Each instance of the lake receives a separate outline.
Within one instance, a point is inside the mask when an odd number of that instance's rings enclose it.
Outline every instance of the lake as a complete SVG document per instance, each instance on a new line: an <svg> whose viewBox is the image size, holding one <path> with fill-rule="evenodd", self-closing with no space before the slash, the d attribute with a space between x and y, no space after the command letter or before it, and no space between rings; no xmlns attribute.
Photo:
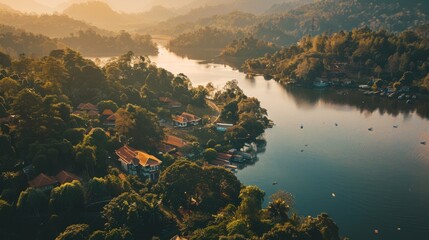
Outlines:
<svg viewBox="0 0 429 240"><path fill-rule="evenodd" d="M294 211L303 216L314 216L322 212L327 212L339 226L341 236L347 236L353 239L393 239L398 240L427 239L429 232L429 104L423 103L410 105L390 99L372 96L366 96L355 90L309 89L293 87L285 87L273 81L267 81L260 77L247 80L244 74L226 65L204 63L200 61L179 57L161 46L159 56L152 56L151 61L175 74L183 73L189 77L194 85L205 85L210 82L219 87L223 86L229 80L236 79L246 95L258 98L275 124L274 128L267 130L264 136L267 141L266 151L258 155L259 160L254 164L239 171L236 175L245 185L257 185L266 192L266 203L269 196L278 190L285 190L293 194L296 200ZM427 141L428 145L421 145L421 141ZM379 235L374 234L375 229L379 229ZM278 184L272 185L275 180Z"/></svg>

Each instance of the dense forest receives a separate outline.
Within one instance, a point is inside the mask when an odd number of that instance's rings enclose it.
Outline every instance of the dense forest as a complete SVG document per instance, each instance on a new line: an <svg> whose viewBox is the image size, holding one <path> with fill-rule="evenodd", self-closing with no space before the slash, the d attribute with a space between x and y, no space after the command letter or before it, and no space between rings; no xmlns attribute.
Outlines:
<svg viewBox="0 0 429 240"><path fill-rule="evenodd" d="M133 35L124 31L119 32L117 35L113 34L109 36L102 35L91 29L75 33L71 33L69 37L55 39L42 35L38 35L6 25L0 25L0 50L12 56L16 56L23 54L38 56L43 56L49 54L52 50L69 47L78 51L87 56L95 57L98 56L115 56L120 55L124 52L131 51L141 55L156 55L158 52L156 45L152 40L151 36L147 35L141 35L137 34Z"/></svg>
<svg viewBox="0 0 429 240"><path fill-rule="evenodd" d="M5 25L0 25L0 51L8 54L14 56L24 53L31 55L41 56L49 54L49 52L62 46L59 42L43 35L38 35L17 29L13 27Z"/></svg>
<svg viewBox="0 0 429 240"><path fill-rule="evenodd" d="M194 32L184 33L173 39L169 41L168 47L173 50L178 49L221 49L229 43L236 39L244 38L244 33L240 31L233 31L225 29L221 29L208 27L205 27Z"/></svg>
<svg viewBox="0 0 429 240"><path fill-rule="evenodd" d="M366 26L373 30L386 30L392 32L399 32L422 25L427 24L427 18L429 6L427 2L423 1L388 1L378 1L356 0L352 1L340 0L330 0L326 1L319 1L295 8L286 8L282 13L281 8L272 11L268 14L264 15L255 15L240 13L231 13L198 20L193 22L181 23L170 22L169 24L161 25L157 29L163 33L171 32L171 34L180 33L180 31L187 31L186 36L198 35L202 28L209 26L232 31L242 31L247 35L262 40L275 43L276 45L283 46L294 44L306 35L313 35L336 32ZM183 38L183 34L176 37L173 41L181 41L183 46L187 44L183 41L188 41L195 45L204 45L205 39ZM166 31L162 32L163 26ZM189 33L189 31L194 31L194 33ZM198 44L198 40L203 41Z"/></svg>
<svg viewBox="0 0 429 240"><path fill-rule="evenodd" d="M290 80L311 83L318 77L326 76L339 77L339 74L347 74L354 79L360 79L366 83L372 78L381 78L387 84L397 83L399 85L414 86L427 86L427 74L429 70L429 47L428 39L413 31L408 31L398 34L394 34L383 31L372 31L366 27L348 32L343 31L329 35L319 35L312 37L308 36L301 39L298 44L286 47L273 54L257 59L248 60L245 67L251 72L270 74L280 81L286 82Z"/></svg>
<svg viewBox="0 0 429 240"><path fill-rule="evenodd" d="M273 44L269 42L258 40L252 37L248 37L240 40L235 40L227 46L221 51L221 57L233 57L247 59L261 57L267 54L272 54L280 49Z"/></svg>
<svg viewBox="0 0 429 240"><path fill-rule="evenodd" d="M167 96L178 100L189 109L197 106L207 108L205 97L213 91L212 87L192 87L188 78L184 74L174 75L151 64L148 58L135 55L131 52L112 60L104 67L100 68L73 50L53 50L49 55L39 59L22 55L18 58L12 58L6 54L0 53L1 78L0 83L1 150L0 163L0 219L2 239L150 239L155 235L165 239L177 234L187 236L192 239L281 239L293 237L299 239L338 239L338 227L325 213L315 217L302 218L289 212L294 200L285 192L274 195L267 208L261 208L266 194L256 186L243 186L234 174L223 168L207 166L211 152L232 147L248 138L255 138L265 131L266 113L257 99L247 97L233 80L214 94L214 100L221 108L220 118L235 124L216 144L213 139L206 143L195 137L190 149L201 148L198 152L205 153L188 159L167 154L159 155L155 147L161 143L166 130L160 125L160 119L169 118L170 110L159 101L159 97ZM158 183L123 173L119 170L114 151L123 146L125 140L132 147L155 153L164 163ZM75 180L62 184L50 190L27 186L35 176L61 176L64 171L76 174ZM101 117L75 112L76 106L89 102L97 106ZM107 127L101 123L106 108L116 112L115 127ZM208 124L203 129L205 138L216 135ZM18 231L17 225L27 230Z"/></svg>
<svg viewBox="0 0 429 240"><path fill-rule="evenodd" d="M116 56L128 51L132 51L140 55L156 55L158 52L156 45L153 43L150 35L139 35L137 34L133 36L127 32L122 31L115 36L103 36L90 29L84 31L80 31L75 35L74 33L69 37L59 39L68 46L80 52L86 56Z"/></svg>

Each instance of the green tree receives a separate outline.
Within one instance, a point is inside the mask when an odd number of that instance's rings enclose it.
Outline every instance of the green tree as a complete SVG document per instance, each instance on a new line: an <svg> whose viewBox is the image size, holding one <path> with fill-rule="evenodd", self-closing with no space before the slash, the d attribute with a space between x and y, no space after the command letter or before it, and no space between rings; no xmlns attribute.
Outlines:
<svg viewBox="0 0 429 240"><path fill-rule="evenodd" d="M15 80L9 77L4 77L6 78L0 79L0 95L2 95L7 99L14 96L19 92L20 88L20 84Z"/></svg>
<svg viewBox="0 0 429 240"><path fill-rule="evenodd" d="M216 150L212 148L208 148L204 150L203 155L205 160L209 162L210 162L216 159L217 158L217 154L218 154Z"/></svg>
<svg viewBox="0 0 429 240"><path fill-rule="evenodd" d="M110 100L104 100L97 103L97 107L100 113L107 109L109 109L115 112L117 111L119 107L118 106L114 101Z"/></svg>
<svg viewBox="0 0 429 240"><path fill-rule="evenodd" d="M82 186L80 182L76 180L70 183L66 183L58 187L55 187L51 192L49 203L50 208L52 211L60 216L74 216L82 211L84 207L84 191Z"/></svg>
<svg viewBox="0 0 429 240"><path fill-rule="evenodd" d="M178 160L165 170L162 173L158 182L159 187L161 188L164 194L163 200L175 208L183 207L189 209L191 205L193 198L198 200L198 184L201 180L202 174L202 170L199 166L194 163L184 160Z"/></svg>
<svg viewBox="0 0 429 240"><path fill-rule="evenodd" d="M22 212L28 214L33 214L37 216L41 213L47 211L48 207L48 198L44 192L38 189L30 188L25 189L27 190L21 192L17 203L17 209Z"/></svg>
<svg viewBox="0 0 429 240"><path fill-rule="evenodd" d="M162 226L162 214L157 206L151 204L135 193L123 193L109 202L102 210L102 216L105 220L107 229L111 229L123 227L127 227L136 238L147 238L159 233L160 229Z"/></svg>
<svg viewBox="0 0 429 240"><path fill-rule="evenodd" d="M237 210L237 215L244 220L253 224L260 220L260 212L262 208L262 204L265 194L262 190L255 186L247 186L241 190L239 197L242 200Z"/></svg>
<svg viewBox="0 0 429 240"><path fill-rule="evenodd" d="M89 225L85 224L75 224L67 227L64 232L63 232L54 239L56 240L87 240L90 234L90 229Z"/></svg>

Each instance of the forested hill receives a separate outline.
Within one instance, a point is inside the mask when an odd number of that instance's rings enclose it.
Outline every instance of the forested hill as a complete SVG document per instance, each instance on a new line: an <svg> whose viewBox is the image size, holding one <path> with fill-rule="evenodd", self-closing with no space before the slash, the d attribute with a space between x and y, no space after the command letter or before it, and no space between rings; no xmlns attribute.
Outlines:
<svg viewBox="0 0 429 240"><path fill-rule="evenodd" d="M348 32L342 31L329 35L305 36L296 44L286 47L275 53L258 59L249 60L245 63L248 71L273 75L277 80L286 82L291 80L312 83L316 77L329 76L330 73L341 72L352 78L360 78L366 82L372 78L381 78L387 83L392 85L396 82L396 86L419 86L429 89L429 42L428 38L414 31L406 31L399 34L395 34L384 31L372 31L368 28L360 28ZM335 70L340 63L342 70ZM405 74L407 79L404 79Z"/></svg>
<svg viewBox="0 0 429 240"><path fill-rule="evenodd" d="M33 55L40 56L47 55L51 51L58 48L65 47L57 41L46 36L42 35L38 35L15 28L10 26L4 25L0 25L0 51L8 54L14 56L24 53L28 55Z"/></svg>
<svg viewBox="0 0 429 240"><path fill-rule="evenodd" d="M24 30L30 32L37 34L42 34L51 37L66 37L73 33L77 32L81 30L91 29L101 34L106 35L110 35L113 34L109 31L100 29L96 27L90 25L82 21L76 20L64 15L59 15L55 14L51 15L43 15L25 14L17 12L5 11L0 11L0 24L4 24L19 28Z"/></svg>
<svg viewBox="0 0 429 240"><path fill-rule="evenodd" d="M367 26L374 30L384 29L395 32L399 32L428 22L429 2L422 0L414 0L410 1L400 0L385 1L363 0L327 0L312 3L290 11L284 14L270 16L261 21L257 25L252 31L256 38L273 42L282 45L286 45L294 43L302 37L308 34L313 35L325 32L334 32L344 30L350 30L357 27Z"/></svg>
<svg viewBox="0 0 429 240"><path fill-rule="evenodd" d="M80 51L84 56L99 57L120 55L124 52L132 51L137 54L148 55L156 55L158 50L150 35L143 35L133 34L123 31L112 36L105 36L98 33L91 29L74 33L68 37L56 39L39 34L34 34L20 29L5 25L0 25L0 51L15 57L21 54L40 57L49 54L52 50L68 48L74 49Z"/></svg>

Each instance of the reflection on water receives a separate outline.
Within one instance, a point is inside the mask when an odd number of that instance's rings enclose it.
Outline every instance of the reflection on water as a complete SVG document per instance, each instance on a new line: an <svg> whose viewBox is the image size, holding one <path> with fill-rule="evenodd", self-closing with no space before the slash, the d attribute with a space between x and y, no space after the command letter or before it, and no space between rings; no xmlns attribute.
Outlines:
<svg viewBox="0 0 429 240"><path fill-rule="evenodd" d="M237 172L237 176L244 184L257 185L265 191L267 196L282 188L294 194L297 202L295 209L301 215L315 215L321 212L328 212L340 227L340 233L355 239L393 239L397 240L426 239L429 234L429 145L421 145L421 141L429 142L429 105L421 99L410 105L395 100L373 96L365 96L353 90L336 90L328 89L320 90L291 87L285 87L273 81L266 81L261 77L248 78L231 67L220 64L204 64L199 61L180 57L161 47L159 55L151 58L158 66L166 69L175 74L184 73L190 78L194 85L205 85L211 81L219 88L229 80L236 79L246 95L258 98L275 124L274 128L267 130L264 136L267 142L265 152L258 153L258 161ZM376 236L372 233L374 229L380 229L380 234ZM272 185L275 180L278 184Z"/></svg>
<svg viewBox="0 0 429 240"><path fill-rule="evenodd" d="M321 102L326 105L339 106L344 106L353 107L369 117L372 113L377 112L382 115L387 114L395 117L401 114L406 118L410 116L410 114L417 113L421 118L429 119L429 102L423 100L417 101L411 104L407 104L404 100L400 101L396 99L391 99L386 97L374 96L365 96L361 91L353 89L352 90L346 89L337 90L331 89L310 89L299 87L289 86L285 86L284 89L293 99L298 106L303 108L314 107Z"/></svg>

